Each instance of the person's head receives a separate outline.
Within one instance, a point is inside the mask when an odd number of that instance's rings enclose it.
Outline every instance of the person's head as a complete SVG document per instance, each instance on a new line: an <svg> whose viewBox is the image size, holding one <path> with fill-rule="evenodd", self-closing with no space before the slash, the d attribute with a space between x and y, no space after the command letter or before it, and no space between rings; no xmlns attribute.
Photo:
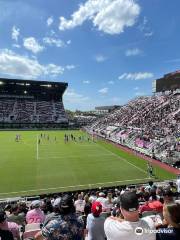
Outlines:
<svg viewBox="0 0 180 240"><path fill-rule="evenodd" d="M94 217L99 217L100 213L101 215L102 209L102 204L99 202L97 201L93 203L91 209L91 211Z"/></svg>
<svg viewBox="0 0 180 240"><path fill-rule="evenodd" d="M63 196L62 197L59 204L60 213L65 215L67 214L74 213L75 211L74 203L73 200L72 196L71 196L67 194L66 194Z"/></svg>
<svg viewBox="0 0 180 240"><path fill-rule="evenodd" d="M11 213L16 214L20 213L19 212L19 209L17 204L15 204L11 206Z"/></svg>
<svg viewBox="0 0 180 240"><path fill-rule="evenodd" d="M162 187L157 187L156 192L157 195L162 196L163 191Z"/></svg>
<svg viewBox="0 0 180 240"><path fill-rule="evenodd" d="M84 197L85 204L86 203L90 202L89 201L89 197L87 193Z"/></svg>
<svg viewBox="0 0 180 240"><path fill-rule="evenodd" d="M120 204L121 212L124 217L125 220L130 221L137 221L139 219L139 215L138 211L139 205L138 198L135 192L126 192L122 194L121 193L120 200Z"/></svg>
<svg viewBox="0 0 180 240"><path fill-rule="evenodd" d="M149 181L149 186L152 187L153 185L153 181Z"/></svg>
<svg viewBox="0 0 180 240"><path fill-rule="evenodd" d="M6 219L6 215L5 211L1 210L0 211L0 224L4 223L4 222Z"/></svg>
<svg viewBox="0 0 180 240"><path fill-rule="evenodd" d="M99 197L105 197L105 196L104 192L100 192L99 195Z"/></svg>
<svg viewBox="0 0 180 240"><path fill-rule="evenodd" d="M107 195L107 198L110 202L112 199L112 193L110 191Z"/></svg>
<svg viewBox="0 0 180 240"><path fill-rule="evenodd" d="M84 214L87 216L90 212L91 214L91 203L86 203L84 207Z"/></svg>
<svg viewBox="0 0 180 240"><path fill-rule="evenodd" d="M165 191L164 189L163 196L164 200L164 204L166 204L174 202L173 195L174 195L172 191L170 189L166 189Z"/></svg>
<svg viewBox="0 0 180 240"><path fill-rule="evenodd" d="M148 202L150 197L149 193L147 192L146 191L143 195L143 197L144 201Z"/></svg>
<svg viewBox="0 0 180 240"><path fill-rule="evenodd" d="M82 194L78 194L78 200L82 200L83 198Z"/></svg>
<svg viewBox="0 0 180 240"><path fill-rule="evenodd" d="M34 200L33 202L32 200L31 207L32 209L36 209L40 208L40 206L41 202L38 200Z"/></svg>
<svg viewBox="0 0 180 240"><path fill-rule="evenodd" d="M174 226L172 227L180 228L180 204L178 203L171 203L164 205L163 212L163 214L164 218L168 224L169 225Z"/></svg>

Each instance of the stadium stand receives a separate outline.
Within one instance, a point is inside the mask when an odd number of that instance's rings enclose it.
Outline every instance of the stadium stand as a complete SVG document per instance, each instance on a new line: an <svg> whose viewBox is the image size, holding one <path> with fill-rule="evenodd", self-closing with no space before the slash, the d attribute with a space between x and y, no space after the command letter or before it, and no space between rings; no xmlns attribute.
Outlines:
<svg viewBox="0 0 180 240"><path fill-rule="evenodd" d="M180 232L180 198L175 181L154 183L150 181L148 184L144 184L87 190L74 192L70 192L37 196L36 200L30 201L27 199L16 199L12 202L1 202L0 207L0 231L10 231L16 240L25 239L46 239L51 240L68 239L77 239L81 240L86 239L110 239L114 240L119 239L146 239L173 239L177 240ZM138 235L137 227L143 229L142 234ZM144 230L149 228L149 232Z"/></svg>
<svg viewBox="0 0 180 240"><path fill-rule="evenodd" d="M171 165L180 159L180 91L172 91L148 97L140 97L133 100L119 109L104 117L99 119L86 129L92 134L95 133L100 136L133 149L154 158L158 159Z"/></svg>
<svg viewBox="0 0 180 240"><path fill-rule="evenodd" d="M9 79L0 79L0 120L1 126L11 124L26 124L26 126L36 124L42 124L47 123L51 125L56 123L58 127L61 124L67 124L68 120L65 112L64 107L62 100L62 96L64 92L67 87L66 83L49 82L37 81L21 80Z"/></svg>

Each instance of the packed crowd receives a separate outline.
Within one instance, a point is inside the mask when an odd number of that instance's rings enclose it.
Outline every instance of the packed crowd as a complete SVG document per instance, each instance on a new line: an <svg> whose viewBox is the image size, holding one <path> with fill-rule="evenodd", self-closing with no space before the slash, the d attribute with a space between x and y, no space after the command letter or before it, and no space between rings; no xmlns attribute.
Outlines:
<svg viewBox="0 0 180 240"><path fill-rule="evenodd" d="M180 235L180 177L175 185L175 182L157 183L149 182L149 184L136 186L124 186L113 188L107 188L67 193L56 195L51 195L41 196L41 198L28 203L23 201L13 204L1 205L0 216L0 240L18 240L22 239L51 240L117 240L121 239L146 240L178 240Z"/></svg>
<svg viewBox="0 0 180 240"><path fill-rule="evenodd" d="M140 97L133 100L119 109L106 116L103 118L99 119L88 128L88 130L95 133L110 139L115 142L120 143L163 161L167 161L171 162L174 160L180 159L180 95L179 90L175 92L169 92L165 94L151 96L149 97Z"/></svg>
<svg viewBox="0 0 180 240"><path fill-rule="evenodd" d="M0 122L17 123L55 123L66 122L68 121L65 112L63 104L61 101L57 102L53 101L36 101L32 99L0 99Z"/></svg>

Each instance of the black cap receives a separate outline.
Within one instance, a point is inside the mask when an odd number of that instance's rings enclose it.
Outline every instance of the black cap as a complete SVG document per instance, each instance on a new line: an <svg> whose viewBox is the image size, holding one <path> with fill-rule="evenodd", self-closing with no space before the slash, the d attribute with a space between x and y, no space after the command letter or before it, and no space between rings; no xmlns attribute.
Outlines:
<svg viewBox="0 0 180 240"><path fill-rule="evenodd" d="M120 197L120 204L121 208L125 209L126 211L133 212L138 210L139 205L138 198L135 192L127 192L123 193Z"/></svg>
<svg viewBox="0 0 180 240"><path fill-rule="evenodd" d="M6 219L6 213L4 211L0 210L0 223L4 222Z"/></svg>
<svg viewBox="0 0 180 240"><path fill-rule="evenodd" d="M72 196L71 196L67 194L66 194L63 196L62 197L60 201L60 208L67 209L65 208L70 208L74 205L73 201Z"/></svg>

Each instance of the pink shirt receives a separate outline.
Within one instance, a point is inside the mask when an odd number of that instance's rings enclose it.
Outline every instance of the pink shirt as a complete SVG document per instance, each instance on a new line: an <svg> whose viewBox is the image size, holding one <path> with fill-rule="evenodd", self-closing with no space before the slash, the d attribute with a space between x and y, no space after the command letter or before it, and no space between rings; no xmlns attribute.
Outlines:
<svg viewBox="0 0 180 240"><path fill-rule="evenodd" d="M26 221L28 224L33 223L43 223L45 219L45 216L43 212L38 208L36 209L34 209L27 212L26 217Z"/></svg>
<svg viewBox="0 0 180 240"><path fill-rule="evenodd" d="M2 223L0 223L0 229L4 230L8 230L12 232L14 238L20 239L19 229L19 225L13 222L9 222L5 221Z"/></svg>

